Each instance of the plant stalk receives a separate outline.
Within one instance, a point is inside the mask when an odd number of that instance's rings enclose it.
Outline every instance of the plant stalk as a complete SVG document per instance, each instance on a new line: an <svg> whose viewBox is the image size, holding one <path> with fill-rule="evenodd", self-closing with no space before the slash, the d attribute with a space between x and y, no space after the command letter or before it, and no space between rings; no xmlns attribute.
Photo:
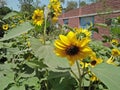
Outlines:
<svg viewBox="0 0 120 90"><path fill-rule="evenodd" d="M82 87L82 77L80 69L80 65L78 61L76 61L77 69L78 69L79 79L79 90L83 90Z"/></svg>
<svg viewBox="0 0 120 90"><path fill-rule="evenodd" d="M45 23L44 28L43 39L44 40L43 44L45 45L46 43L46 17L45 19Z"/></svg>

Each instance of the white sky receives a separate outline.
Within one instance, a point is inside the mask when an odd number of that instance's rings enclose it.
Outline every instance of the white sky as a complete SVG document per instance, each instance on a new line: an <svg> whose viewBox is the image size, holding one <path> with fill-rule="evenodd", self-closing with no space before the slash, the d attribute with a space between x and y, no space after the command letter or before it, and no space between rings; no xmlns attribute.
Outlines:
<svg viewBox="0 0 120 90"><path fill-rule="evenodd" d="M7 4L8 7L14 10L15 10L19 11L20 9L19 1L17 0L5 0ZM40 0L41 2L40 6L41 5L47 5L49 2L49 0ZM65 4L61 6L66 7L67 1L76 1L78 4L79 2L79 0L65 0ZM80 1L84 1L89 2L91 0L80 0Z"/></svg>

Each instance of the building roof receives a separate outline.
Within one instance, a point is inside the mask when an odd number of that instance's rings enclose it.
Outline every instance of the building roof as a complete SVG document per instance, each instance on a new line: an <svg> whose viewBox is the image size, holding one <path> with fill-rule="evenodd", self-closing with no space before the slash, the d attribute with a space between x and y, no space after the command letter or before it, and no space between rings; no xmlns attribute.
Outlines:
<svg viewBox="0 0 120 90"><path fill-rule="evenodd" d="M102 2L93 3L89 5L84 6L79 8L74 9L64 13L61 15L60 15L59 19L63 19L75 17L82 17L88 15L86 16L91 15L91 16L94 15L108 13L112 12L113 13L120 12L120 0L105 0L105 2L101 1Z"/></svg>

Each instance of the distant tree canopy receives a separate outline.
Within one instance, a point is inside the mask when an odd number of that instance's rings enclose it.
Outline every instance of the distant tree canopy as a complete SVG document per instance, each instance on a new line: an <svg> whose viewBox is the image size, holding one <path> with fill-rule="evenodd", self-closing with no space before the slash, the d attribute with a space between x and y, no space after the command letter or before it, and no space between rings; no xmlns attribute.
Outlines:
<svg viewBox="0 0 120 90"><path fill-rule="evenodd" d="M0 0L0 8L5 6L6 5L6 1L4 0Z"/></svg>
<svg viewBox="0 0 120 90"><path fill-rule="evenodd" d="M101 0L89 0L93 3L95 3L99 1L103 1Z"/></svg>
<svg viewBox="0 0 120 90"><path fill-rule="evenodd" d="M78 5L77 2L73 1L68 1L67 3L67 7L65 8L65 12L66 12L73 9L77 8Z"/></svg>
<svg viewBox="0 0 120 90"><path fill-rule="evenodd" d="M87 5L88 4L84 1L81 1L79 4L80 7Z"/></svg>
<svg viewBox="0 0 120 90"><path fill-rule="evenodd" d="M22 4L21 7L21 11L24 12L33 12L33 11L35 8L30 4L24 3L26 4Z"/></svg>
<svg viewBox="0 0 120 90"><path fill-rule="evenodd" d="M5 6L3 7L1 7L0 10L0 15L5 15L10 12L11 12L11 9Z"/></svg>
<svg viewBox="0 0 120 90"><path fill-rule="evenodd" d="M60 2L65 3L65 0L60 0Z"/></svg>
<svg viewBox="0 0 120 90"><path fill-rule="evenodd" d="M21 12L26 12L30 13L33 12L34 8L35 9L33 5L33 0L18 0L21 5Z"/></svg>

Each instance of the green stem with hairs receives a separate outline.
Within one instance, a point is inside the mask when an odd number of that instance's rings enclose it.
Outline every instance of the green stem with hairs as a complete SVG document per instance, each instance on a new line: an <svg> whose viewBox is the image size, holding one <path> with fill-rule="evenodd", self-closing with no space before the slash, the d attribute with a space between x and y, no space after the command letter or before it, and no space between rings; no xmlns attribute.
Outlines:
<svg viewBox="0 0 120 90"><path fill-rule="evenodd" d="M80 65L78 61L76 61L77 69L78 69L79 79L79 90L83 90L82 87L82 77L80 69L81 71L80 66Z"/></svg>
<svg viewBox="0 0 120 90"><path fill-rule="evenodd" d="M44 42L43 42L45 46L46 42L46 19L45 17L45 22L44 29L43 38Z"/></svg>

